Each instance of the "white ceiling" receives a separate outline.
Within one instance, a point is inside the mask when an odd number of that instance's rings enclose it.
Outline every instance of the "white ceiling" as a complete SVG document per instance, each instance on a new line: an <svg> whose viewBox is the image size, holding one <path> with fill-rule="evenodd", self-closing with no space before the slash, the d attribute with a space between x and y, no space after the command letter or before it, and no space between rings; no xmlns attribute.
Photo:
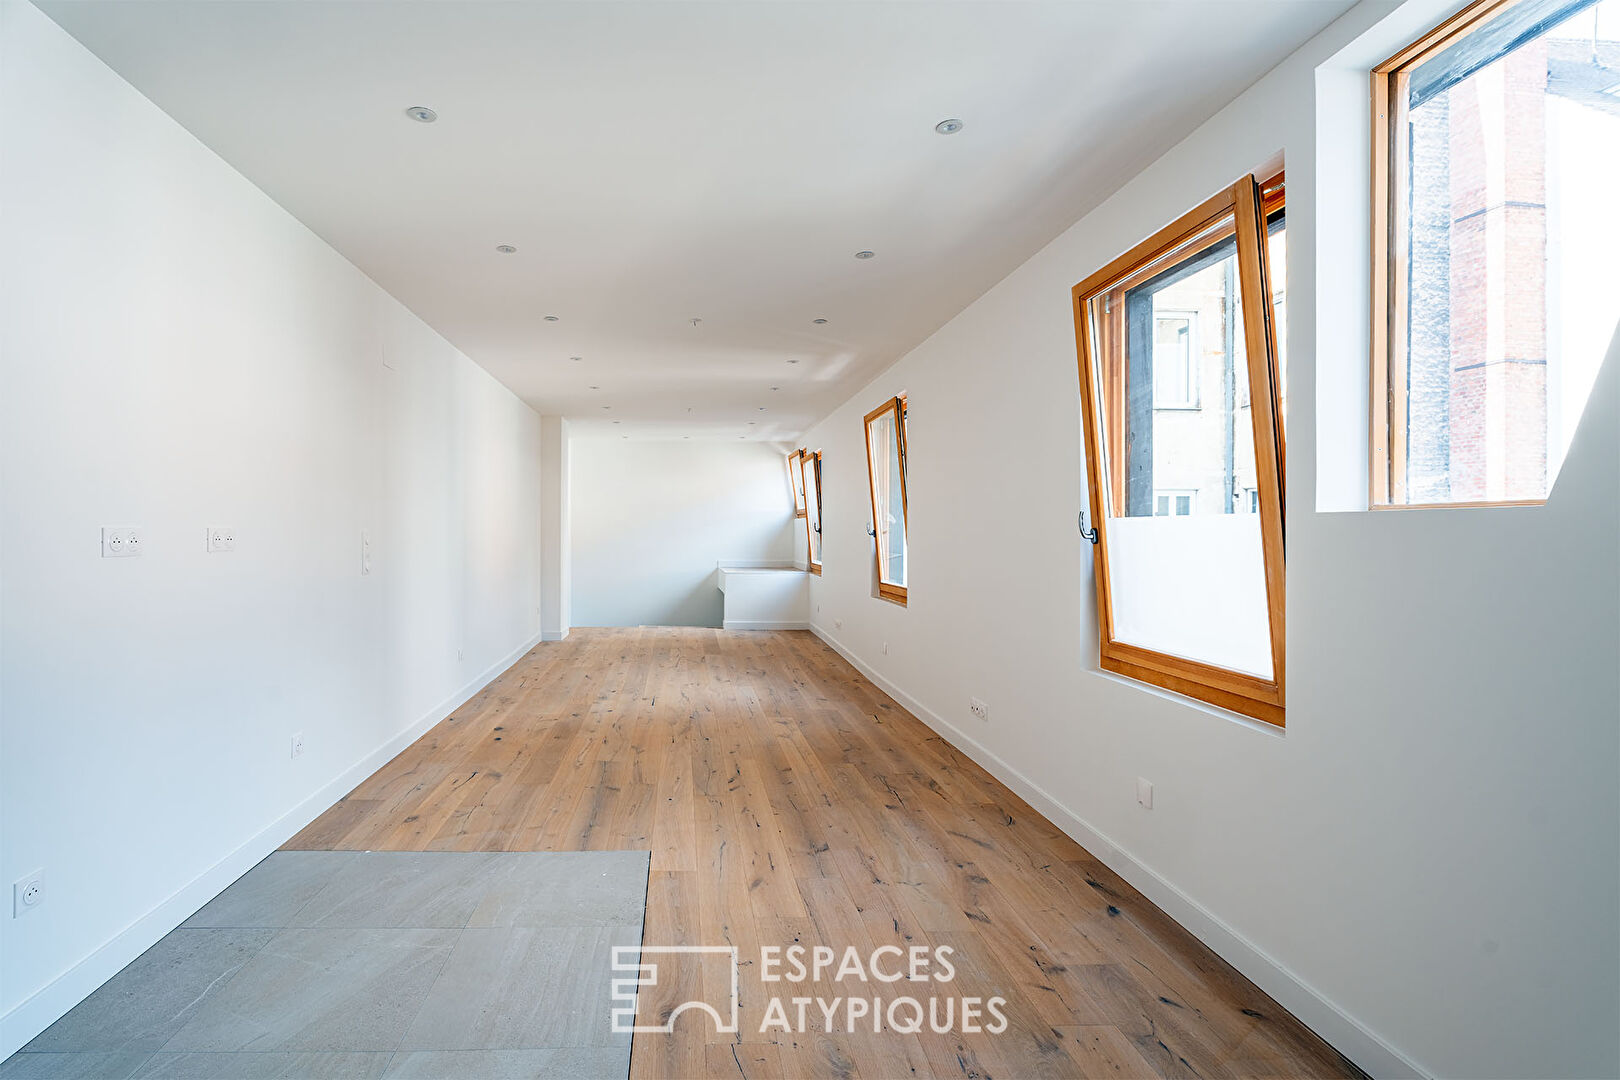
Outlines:
<svg viewBox="0 0 1620 1080"><path fill-rule="evenodd" d="M1346 8L1351 0L1124 0L1060 2L485 2L481 0L39 0L46 12L209 146L538 410L571 416L578 432L790 440L943 323ZM961 134L937 136L933 125L954 116L966 122ZM405 117L413 104L438 110L433 125Z"/></svg>

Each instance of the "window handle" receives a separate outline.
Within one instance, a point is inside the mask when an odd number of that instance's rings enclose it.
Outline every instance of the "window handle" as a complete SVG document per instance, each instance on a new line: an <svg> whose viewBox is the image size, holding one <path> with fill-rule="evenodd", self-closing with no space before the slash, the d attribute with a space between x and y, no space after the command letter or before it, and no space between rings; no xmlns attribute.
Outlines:
<svg viewBox="0 0 1620 1080"><path fill-rule="evenodd" d="M1081 511L1079 515L1079 529L1081 537L1094 545L1099 544L1099 536L1098 531L1094 528L1087 530L1085 523L1085 512Z"/></svg>
<svg viewBox="0 0 1620 1080"><path fill-rule="evenodd" d="M869 537L876 538L876 530L870 523L866 528L866 532Z"/></svg>
<svg viewBox="0 0 1620 1080"><path fill-rule="evenodd" d="M812 525L813 530L818 534L822 531L820 524L817 522Z"/></svg>

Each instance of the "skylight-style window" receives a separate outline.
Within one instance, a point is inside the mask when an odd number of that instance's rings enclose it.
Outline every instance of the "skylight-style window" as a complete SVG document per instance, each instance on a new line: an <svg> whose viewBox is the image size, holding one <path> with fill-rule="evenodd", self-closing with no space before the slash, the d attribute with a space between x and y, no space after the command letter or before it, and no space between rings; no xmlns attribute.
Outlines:
<svg viewBox="0 0 1620 1080"><path fill-rule="evenodd" d="M907 566L906 400L903 395L887 401L865 416L865 428L877 576L878 596L902 604L907 602Z"/></svg>
<svg viewBox="0 0 1620 1080"><path fill-rule="evenodd" d="M805 518L807 537L808 565L811 572L819 575L822 571L821 477L821 451L801 451L799 462L802 488L804 493L806 508Z"/></svg>
<svg viewBox="0 0 1620 1080"><path fill-rule="evenodd" d="M806 504L802 460L807 451L801 448L788 455L787 460L788 469L795 505L795 516L801 518L806 516Z"/></svg>
<svg viewBox="0 0 1620 1080"><path fill-rule="evenodd" d="M1374 69L1374 222L1370 501L1374 507L1541 502L1551 489L1620 317L1620 217L1615 214L1615 183L1620 174L1620 0L1481 0Z"/></svg>
<svg viewBox="0 0 1620 1080"><path fill-rule="evenodd" d="M1281 726L1284 715L1283 390L1276 329L1283 292L1270 263L1285 247L1283 191L1280 174L1263 186L1247 176L1073 288L1085 428L1103 669L1168 688Z"/></svg>

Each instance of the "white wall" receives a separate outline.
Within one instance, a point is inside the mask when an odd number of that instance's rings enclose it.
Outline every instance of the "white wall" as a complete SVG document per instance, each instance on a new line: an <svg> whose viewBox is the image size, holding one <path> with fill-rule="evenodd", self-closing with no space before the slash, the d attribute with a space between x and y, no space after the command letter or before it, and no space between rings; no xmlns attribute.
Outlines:
<svg viewBox="0 0 1620 1080"><path fill-rule="evenodd" d="M43 867L48 897L40 910L0 921L0 1058L50 1022L527 648L538 633L538 417L26 3L0 1L0 488L0 883ZM144 557L101 559L101 526L144 527ZM235 553L205 553L207 526L234 528ZM371 534L372 571L361 576L361 531ZM288 752L293 732L306 738L301 759Z"/></svg>
<svg viewBox="0 0 1620 1080"><path fill-rule="evenodd" d="M715 576L717 562L741 561L743 565L793 561L793 503L781 448L754 441L644 440L576 436L572 441L571 509L574 626L721 625L722 603Z"/></svg>
<svg viewBox="0 0 1620 1080"><path fill-rule="evenodd" d="M1365 457L1365 410L1366 266L1334 256L1322 269L1340 288L1317 289L1316 226L1366 237L1366 168L1317 167L1315 67L1385 15L1391 5L1363 3L811 430L803 442L824 449L825 574L813 582L812 617L820 632L1359 1063L1378 1072L1473 1076L1620 1076L1620 717L1620 343L1612 351L1551 499L1544 508L1336 513L1315 512L1319 436L1357 440L1340 456ZM1289 191L1288 727L1285 734L1100 672L1090 550L1075 531L1084 491L1071 285L1277 151L1285 151ZM900 390L909 394L910 606L872 598L862 414ZM1360 44L1381 58L1448 13L1443 3L1419 0ZM1368 128L1362 121L1322 129L1324 159L1353 158ZM1137 776L1157 785L1154 810L1136 805ZM990 704L987 723L969 715L970 694ZM1366 68L1343 84L1366 101ZM1328 385L1358 390L1318 396L1318 371Z"/></svg>

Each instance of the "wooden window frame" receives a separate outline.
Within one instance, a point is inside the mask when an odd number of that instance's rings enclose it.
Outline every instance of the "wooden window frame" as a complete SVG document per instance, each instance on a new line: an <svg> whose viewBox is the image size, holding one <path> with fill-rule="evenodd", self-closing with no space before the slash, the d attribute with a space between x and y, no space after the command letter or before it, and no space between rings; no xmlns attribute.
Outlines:
<svg viewBox="0 0 1620 1080"><path fill-rule="evenodd" d="M1281 727L1285 724L1285 589L1284 539L1285 451L1268 250L1268 218L1283 206L1283 178L1280 172L1262 184L1247 175L1074 286L1072 297L1082 398L1091 523L1097 534L1093 558L1099 616L1100 666L1104 670L1167 689ZM1103 359L1093 355L1090 299L1107 297L1110 314L1096 328L1103 351L1121 350L1120 328L1108 325L1116 311L1123 323L1123 290L1164 269L1157 261L1174 251L1182 260L1235 234L1255 447L1256 481L1260 491L1260 523L1271 645L1272 679L1266 679L1116 640L1114 630L1112 587L1109 573L1104 483L1117 506L1124 502L1123 473L1103 451L1103 431L1106 424L1110 447L1122 446L1124 415L1105 415L1097 390L1120 372L1094 370ZM1230 216L1230 228L1215 228Z"/></svg>
<svg viewBox="0 0 1620 1080"><path fill-rule="evenodd" d="M807 452L804 448L800 448L787 456L790 478L790 487L793 491L796 518L804 518L807 514L803 484L803 478L802 459ZM797 476L797 484L793 482Z"/></svg>
<svg viewBox="0 0 1620 1080"><path fill-rule="evenodd" d="M890 399L866 415L862 424L867 456L870 504L872 511L872 536L874 544L874 562L877 572L877 589L879 598L906 605L908 601L908 586L884 581L883 553L877 539L876 527L879 513L877 501L876 465L872 454L871 427L873 421L890 412L895 415L895 444L898 457L902 500L902 526L905 538L909 541L909 507L907 473L907 450L905 426L907 407L907 397L903 393ZM909 581L909 559L906 573Z"/></svg>
<svg viewBox="0 0 1620 1080"><path fill-rule="evenodd" d="M1408 162L1406 141L1395 137L1406 125L1410 71L1524 0L1477 0L1415 40L1371 71L1372 150L1371 155L1372 232L1370 297L1371 301L1369 428L1369 510L1425 509L1545 505L1546 498L1414 503L1405 502L1406 475L1396 464L1407 459L1408 433L1404 420L1407 388L1405 383L1408 291L1405 269L1410 255L1406 238L1403 191Z"/></svg>
<svg viewBox="0 0 1620 1080"><path fill-rule="evenodd" d="M816 534L824 535L820 525L824 514L820 477L822 455L820 451L800 450L801 473L806 493L806 508L805 519L807 542L807 564L809 572L819 576L822 572L822 562L816 558ZM814 480L816 512L815 521L811 520L808 510L810 483Z"/></svg>

